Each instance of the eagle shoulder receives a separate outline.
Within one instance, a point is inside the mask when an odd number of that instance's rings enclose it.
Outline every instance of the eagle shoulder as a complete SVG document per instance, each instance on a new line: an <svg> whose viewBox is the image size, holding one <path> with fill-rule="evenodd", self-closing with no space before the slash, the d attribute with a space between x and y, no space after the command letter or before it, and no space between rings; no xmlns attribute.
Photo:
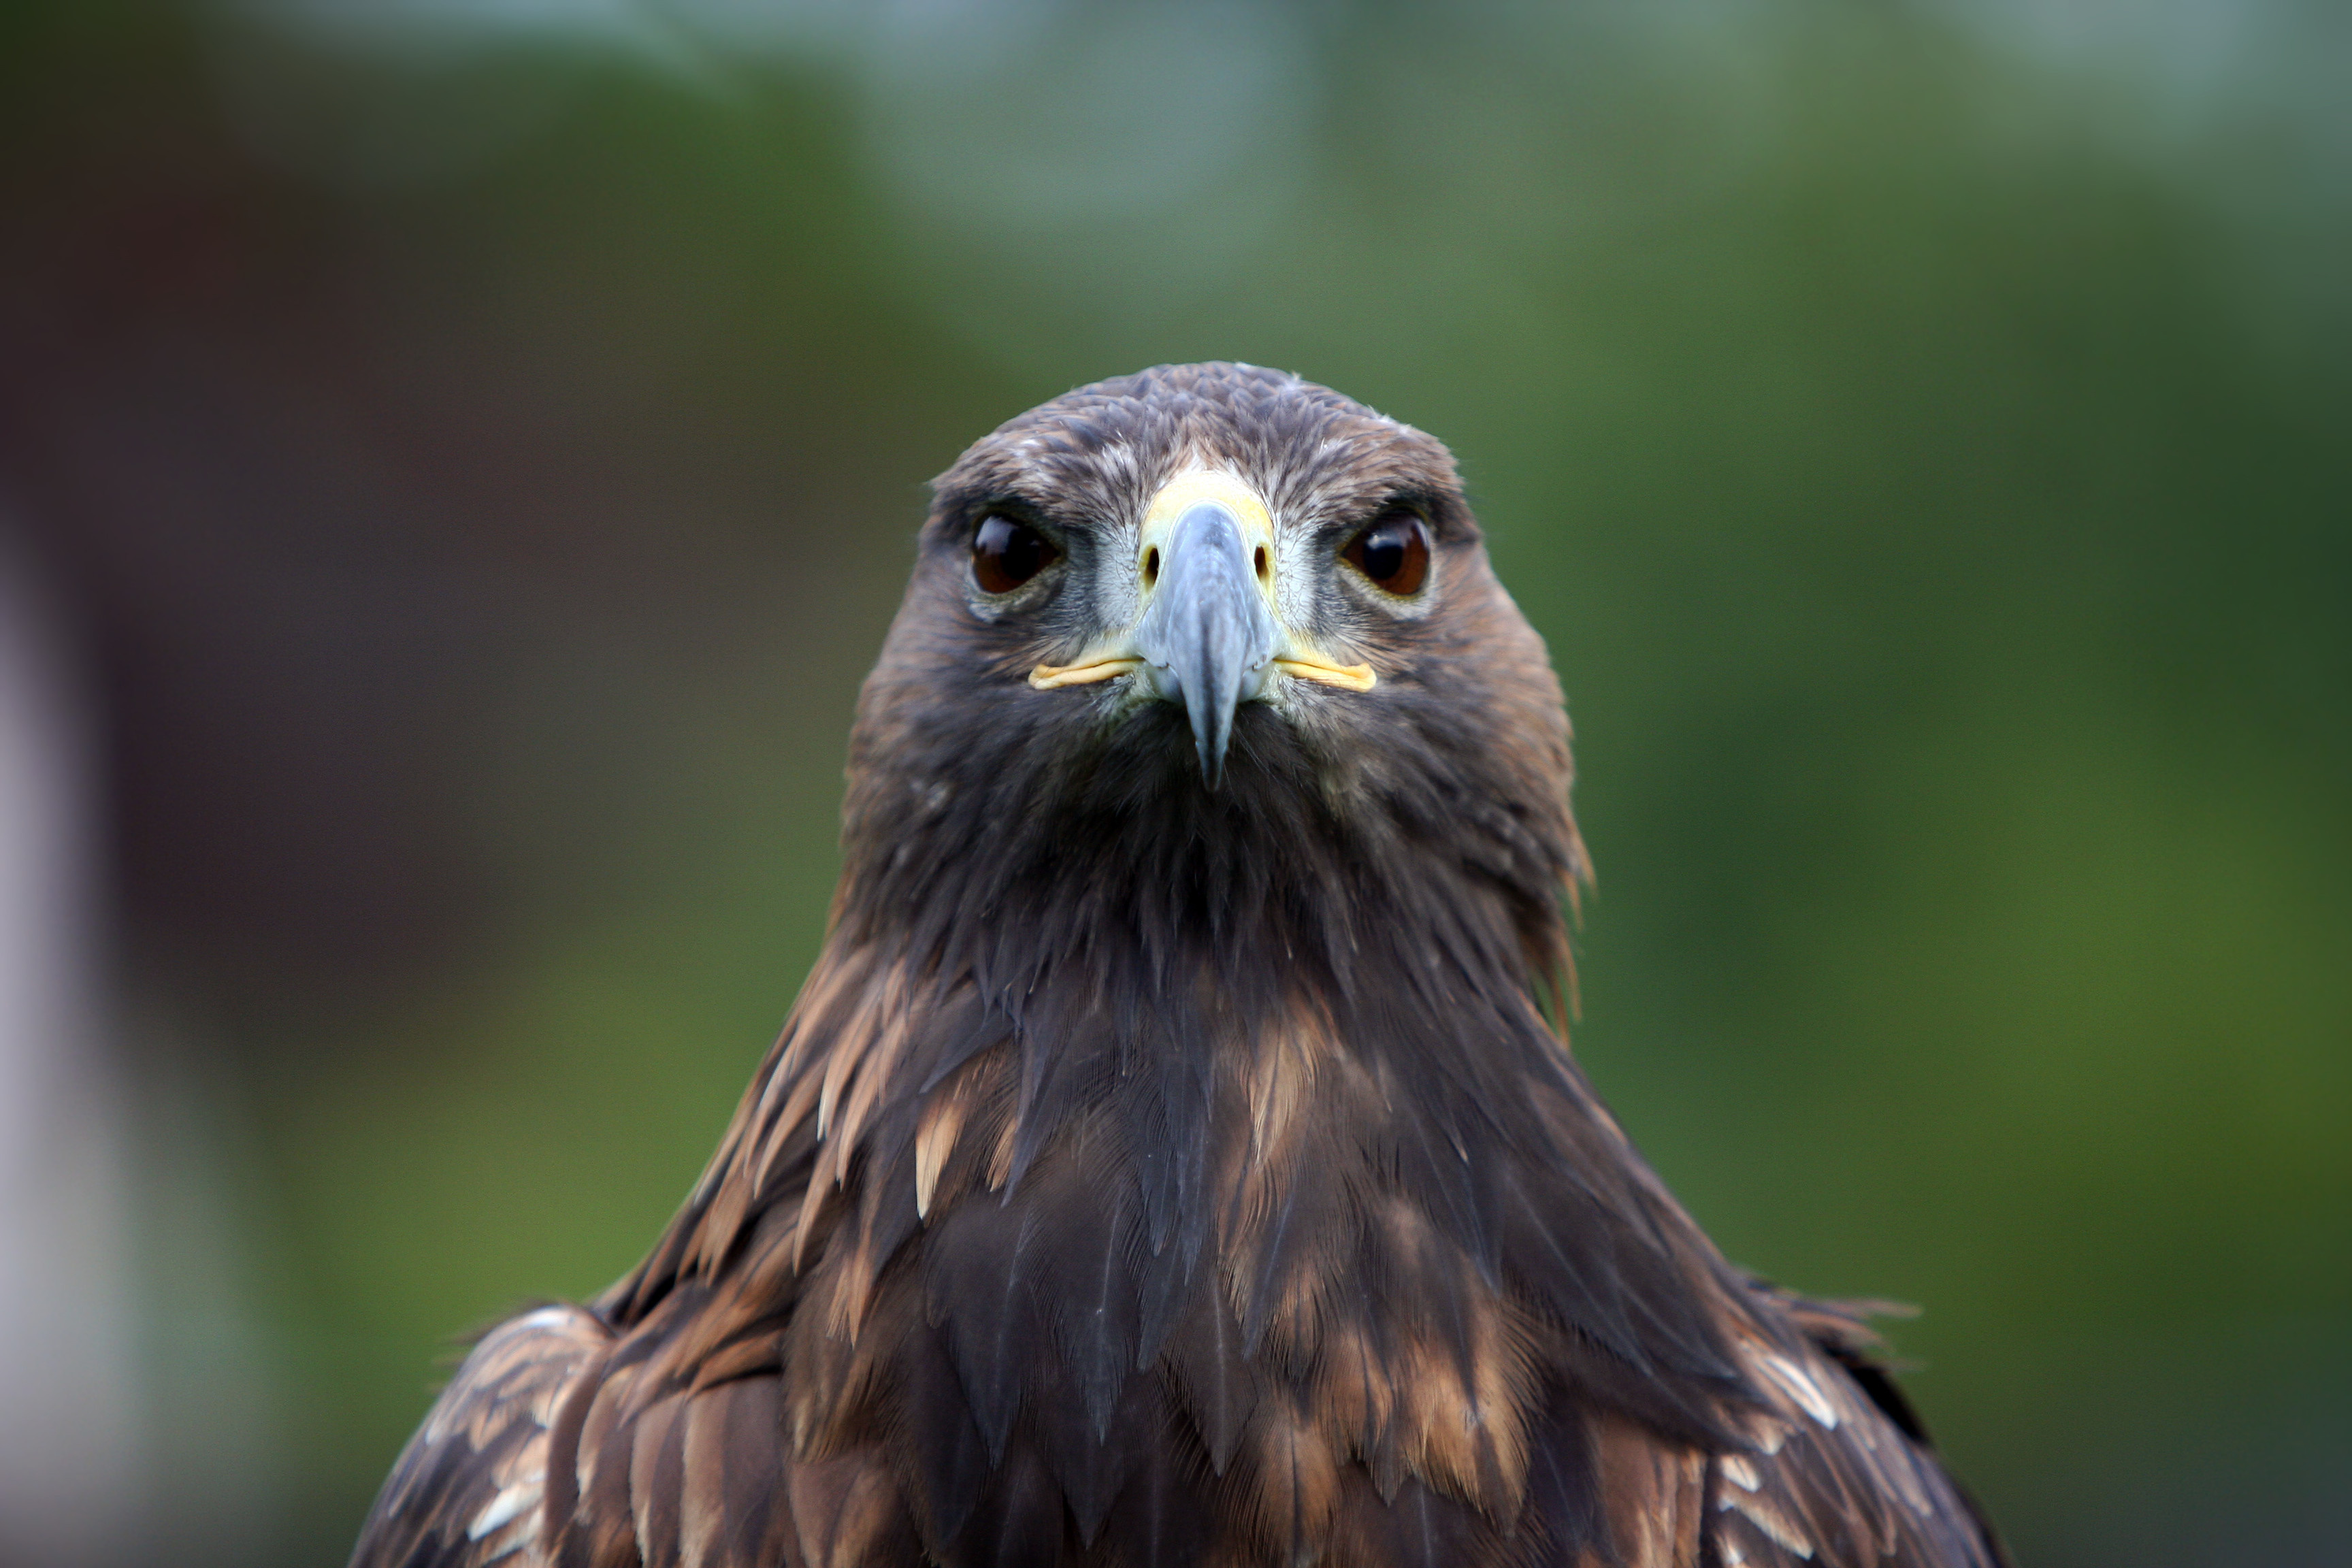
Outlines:
<svg viewBox="0 0 2352 1568"><path fill-rule="evenodd" d="M1715 1455L1706 1479L1707 1535L1721 1563L1793 1568L1801 1563L1874 1568L2007 1568L2006 1554L1970 1499L1947 1474L1881 1357L1882 1343L1864 1320L1883 1305L1814 1301L1756 1281L1749 1286L1758 1318L1733 1330L1737 1353L1764 1406L1748 1421L1748 1449ZM1794 1331L1777 1341L1761 1330L1775 1321Z"/></svg>
<svg viewBox="0 0 2352 1568"><path fill-rule="evenodd" d="M398 1458L376 1500L352 1557L352 1568L471 1568L501 1562L536 1563L552 1432L569 1396L593 1379L613 1343L612 1331L593 1313L574 1306L551 1304L499 1323L478 1342Z"/></svg>

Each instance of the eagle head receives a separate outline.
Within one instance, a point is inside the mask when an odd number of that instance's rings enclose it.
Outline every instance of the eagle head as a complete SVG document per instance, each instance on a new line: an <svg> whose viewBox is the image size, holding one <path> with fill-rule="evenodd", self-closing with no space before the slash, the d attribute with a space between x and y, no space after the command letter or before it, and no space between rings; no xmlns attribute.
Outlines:
<svg viewBox="0 0 2352 1568"><path fill-rule="evenodd" d="M1449 451L1434 438L1299 377L1235 363L1157 367L1081 388L1008 422L971 447L939 481L907 597L863 698L853 743L845 902L903 913L950 898L958 911L1013 912L1076 881L1105 909L1157 910L1166 927L1261 925L1258 940L1360 941L1348 925L1434 900L1555 980L1566 957L1559 898L1584 869L1569 802L1569 727L1542 643L1495 578Z"/></svg>

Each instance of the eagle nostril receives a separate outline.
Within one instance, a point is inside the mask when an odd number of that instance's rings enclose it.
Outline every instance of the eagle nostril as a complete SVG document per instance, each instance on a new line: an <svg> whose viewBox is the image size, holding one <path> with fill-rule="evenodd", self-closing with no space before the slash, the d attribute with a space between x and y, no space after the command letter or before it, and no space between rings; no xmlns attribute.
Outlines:
<svg viewBox="0 0 2352 1568"><path fill-rule="evenodd" d="M1143 566L1144 580L1148 587L1155 584L1160 568L1160 552L1156 546L1147 552Z"/></svg>
<svg viewBox="0 0 2352 1568"><path fill-rule="evenodd" d="M1255 549L1254 559L1255 569L1257 576L1262 583L1268 576L1268 557L1265 546L1261 545Z"/></svg>

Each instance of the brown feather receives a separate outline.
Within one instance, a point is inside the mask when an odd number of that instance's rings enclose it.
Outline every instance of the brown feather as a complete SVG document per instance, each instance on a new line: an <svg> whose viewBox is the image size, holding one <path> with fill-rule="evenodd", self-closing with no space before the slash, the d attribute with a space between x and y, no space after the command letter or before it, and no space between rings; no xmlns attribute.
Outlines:
<svg viewBox="0 0 2352 1568"><path fill-rule="evenodd" d="M646 1568L670 1568L677 1557L683 1473L683 1432L680 1420L687 1399L683 1394L672 1394L639 1413L634 1426L629 1470L629 1492L639 1552Z"/></svg>
<svg viewBox="0 0 2352 1568"><path fill-rule="evenodd" d="M915 1157L916 1203L919 1216L928 1217L942 1171L969 1112L971 1086L968 1071L926 1100L917 1136Z"/></svg>
<svg viewBox="0 0 2352 1568"><path fill-rule="evenodd" d="M877 1550L893 1531L903 1510L887 1466L873 1450L856 1450L825 1460L789 1465L787 1494L797 1527L800 1550L810 1568L858 1568L876 1560Z"/></svg>

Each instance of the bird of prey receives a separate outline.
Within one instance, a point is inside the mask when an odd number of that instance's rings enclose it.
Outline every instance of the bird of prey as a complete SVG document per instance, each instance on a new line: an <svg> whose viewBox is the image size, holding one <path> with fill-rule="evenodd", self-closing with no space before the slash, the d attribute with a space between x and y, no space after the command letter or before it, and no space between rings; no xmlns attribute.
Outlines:
<svg viewBox="0 0 2352 1568"><path fill-rule="evenodd" d="M481 1338L395 1465L357 1545L359 1568L497 1563L821 1568L1159 1565L1974 1568L2001 1561L1990 1531L1933 1457L1856 1312L1781 1293L1731 1268L1627 1142L1564 1044L1569 901L1587 865L1570 806L1570 731L1544 647L1493 575L1447 449L1432 437L1294 375L1218 363L1160 368L1082 388L1004 424L939 479L909 587L856 710L844 827L845 867L821 958L690 1196L642 1265L593 1301L525 1311Z"/></svg>

